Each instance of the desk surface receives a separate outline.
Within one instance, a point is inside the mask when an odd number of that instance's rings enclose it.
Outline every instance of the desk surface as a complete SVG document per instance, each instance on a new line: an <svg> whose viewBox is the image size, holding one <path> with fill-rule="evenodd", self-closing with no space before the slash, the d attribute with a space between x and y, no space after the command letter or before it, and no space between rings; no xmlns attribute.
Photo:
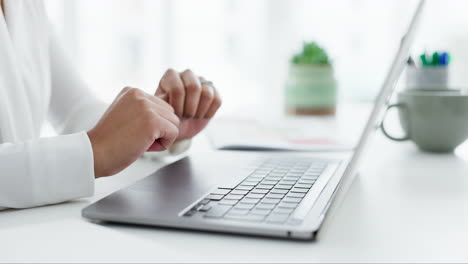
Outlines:
<svg viewBox="0 0 468 264"><path fill-rule="evenodd" d="M143 158L117 176L97 181L95 197L57 205L25 210L11 210L0 213L0 261L43 262L100 262L255 262L315 262L416 261L420 262L441 261L468 261L468 213L468 147L461 147L456 155L438 155L421 153L410 143L393 143L379 135L374 141L357 177L351 186L345 198L327 219L317 242L298 242L281 240L131 226L94 224L81 218L80 213L85 206L151 173L164 163ZM200 144L196 145L191 151L195 156Z"/></svg>

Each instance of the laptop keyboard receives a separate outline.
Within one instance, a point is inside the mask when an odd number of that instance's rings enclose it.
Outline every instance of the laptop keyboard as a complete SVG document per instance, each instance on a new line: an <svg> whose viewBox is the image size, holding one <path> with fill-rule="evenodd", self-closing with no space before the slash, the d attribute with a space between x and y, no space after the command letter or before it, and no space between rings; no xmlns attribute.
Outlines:
<svg viewBox="0 0 468 264"><path fill-rule="evenodd" d="M251 174L234 186L224 187L222 185L208 195L184 214L184 216L189 217L196 215L200 215L206 218L217 219L226 219L239 221L258 222L265 222L277 224L284 224L300 204L327 166L327 163L322 160L300 159L271 159L267 160L254 170Z"/></svg>

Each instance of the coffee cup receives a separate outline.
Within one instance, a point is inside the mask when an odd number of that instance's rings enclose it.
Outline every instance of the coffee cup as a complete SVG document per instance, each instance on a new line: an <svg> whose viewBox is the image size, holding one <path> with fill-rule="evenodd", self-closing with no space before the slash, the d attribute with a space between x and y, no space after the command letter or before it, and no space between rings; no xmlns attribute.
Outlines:
<svg viewBox="0 0 468 264"><path fill-rule="evenodd" d="M399 113L400 123L406 135L399 137L392 136L385 127L385 122L382 122L381 129L384 135L390 139L396 141L401 141L412 140L422 151L437 152L451 152L468 138L468 95L462 93L461 90L432 90L414 89L401 92L397 95L398 99L398 103L389 105L383 121L391 108L397 108Z"/></svg>

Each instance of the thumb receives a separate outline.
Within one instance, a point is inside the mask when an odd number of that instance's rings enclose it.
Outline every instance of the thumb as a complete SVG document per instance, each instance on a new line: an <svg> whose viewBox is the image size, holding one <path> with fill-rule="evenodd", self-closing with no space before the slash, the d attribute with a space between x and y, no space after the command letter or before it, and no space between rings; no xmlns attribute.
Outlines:
<svg viewBox="0 0 468 264"><path fill-rule="evenodd" d="M156 139L153 143L148 149L148 151L163 151L168 149L176 140L178 136L179 132L179 130L174 124L167 120L161 124L161 130L159 138Z"/></svg>

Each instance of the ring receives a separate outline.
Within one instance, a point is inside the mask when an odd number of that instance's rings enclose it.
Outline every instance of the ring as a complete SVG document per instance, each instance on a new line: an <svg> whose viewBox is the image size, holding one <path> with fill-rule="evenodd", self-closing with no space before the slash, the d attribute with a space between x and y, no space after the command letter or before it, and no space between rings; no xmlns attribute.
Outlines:
<svg viewBox="0 0 468 264"><path fill-rule="evenodd" d="M204 85L205 84L209 86L213 86L213 82L211 81L204 80L200 80L201 85Z"/></svg>

